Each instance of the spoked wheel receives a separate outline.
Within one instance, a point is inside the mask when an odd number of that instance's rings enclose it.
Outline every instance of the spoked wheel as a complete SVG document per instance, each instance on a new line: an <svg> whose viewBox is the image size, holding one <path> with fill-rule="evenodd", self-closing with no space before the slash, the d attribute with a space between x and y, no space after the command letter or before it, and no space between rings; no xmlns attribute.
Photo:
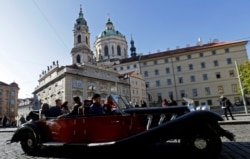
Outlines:
<svg viewBox="0 0 250 159"><path fill-rule="evenodd" d="M27 132L23 134L21 140L21 146L24 152L29 155L33 155L37 153L38 152L38 148L36 139L33 133L29 132Z"/></svg>
<svg viewBox="0 0 250 159"><path fill-rule="evenodd" d="M202 130L204 131L194 132L189 134L181 139L181 143L188 152L193 155L203 157L213 158L218 157L222 149L222 143L219 135L217 134L212 130Z"/></svg>

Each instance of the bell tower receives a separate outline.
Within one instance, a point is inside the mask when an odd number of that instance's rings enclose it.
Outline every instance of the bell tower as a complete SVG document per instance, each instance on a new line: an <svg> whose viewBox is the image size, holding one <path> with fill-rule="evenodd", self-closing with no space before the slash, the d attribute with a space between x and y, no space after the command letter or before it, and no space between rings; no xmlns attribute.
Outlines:
<svg viewBox="0 0 250 159"><path fill-rule="evenodd" d="M80 10L78 18L76 20L76 24L75 22L73 31L74 39L74 45L71 51L72 60L72 64L79 64L89 62L89 63L93 63L93 53L91 52L90 45L90 35L88 26L83 14L82 10L82 6L80 6Z"/></svg>

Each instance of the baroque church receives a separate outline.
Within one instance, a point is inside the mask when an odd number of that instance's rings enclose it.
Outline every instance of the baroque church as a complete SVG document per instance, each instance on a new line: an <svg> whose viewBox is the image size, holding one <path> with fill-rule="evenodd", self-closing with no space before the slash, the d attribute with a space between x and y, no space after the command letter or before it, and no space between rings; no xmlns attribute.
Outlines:
<svg viewBox="0 0 250 159"><path fill-rule="evenodd" d="M53 61L51 66L47 66L47 70L42 71L39 77L39 85L35 88L34 95L35 98L42 103L47 103L54 106L54 101L59 98L70 103L72 103L73 96L79 96L82 101L86 99L91 99L94 93L100 93L103 102L110 93L117 93L125 96L133 103L139 104L143 101L147 101L145 81L137 69L121 72L117 71L116 67L121 59L125 59L128 58L128 45L125 37L122 33L115 29L115 27L109 17L105 25L105 30L100 33L96 38L93 51L91 50L90 43L90 38L89 27L83 13L82 8L80 8L80 11L75 23L73 31L74 45L71 50L72 64L64 66L59 66L59 61ZM133 40L130 41L132 45L131 50L132 54L135 54L135 49ZM131 96L131 91L135 95Z"/></svg>

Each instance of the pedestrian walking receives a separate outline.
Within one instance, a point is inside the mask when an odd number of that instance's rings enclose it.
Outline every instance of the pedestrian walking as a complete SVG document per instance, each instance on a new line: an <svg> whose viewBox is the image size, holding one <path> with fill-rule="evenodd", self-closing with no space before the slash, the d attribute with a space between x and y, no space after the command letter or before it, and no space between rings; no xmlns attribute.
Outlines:
<svg viewBox="0 0 250 159"><path fill-rule="evenodd" d="M232 120L236 120L235 119L232 114L230 106L231 108L232 104L229 99L222 95L220 97L219 103L220 101L221 108L223 109L224 113L225 116L227 120L229 120L227 114L228 111L230 115L232 119Z"/></svg>

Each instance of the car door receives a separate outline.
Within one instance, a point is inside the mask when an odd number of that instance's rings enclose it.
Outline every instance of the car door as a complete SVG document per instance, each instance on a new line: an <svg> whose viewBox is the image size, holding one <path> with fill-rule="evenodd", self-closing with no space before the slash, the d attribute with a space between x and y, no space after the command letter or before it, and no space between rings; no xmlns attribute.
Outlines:
<svg viewBox="0 0 250 159"><path fill-rule="evenodd" d="M131 120L131 116L128 114L123 115L119 114L116 114L112 115L108 115L88 116L77 119L76 123L78 123L78 125L76 129L76 133L74 137L74 141L77 142L87 143L100 142L108 142L117 140L126 137L130 134Z"/></svg>

